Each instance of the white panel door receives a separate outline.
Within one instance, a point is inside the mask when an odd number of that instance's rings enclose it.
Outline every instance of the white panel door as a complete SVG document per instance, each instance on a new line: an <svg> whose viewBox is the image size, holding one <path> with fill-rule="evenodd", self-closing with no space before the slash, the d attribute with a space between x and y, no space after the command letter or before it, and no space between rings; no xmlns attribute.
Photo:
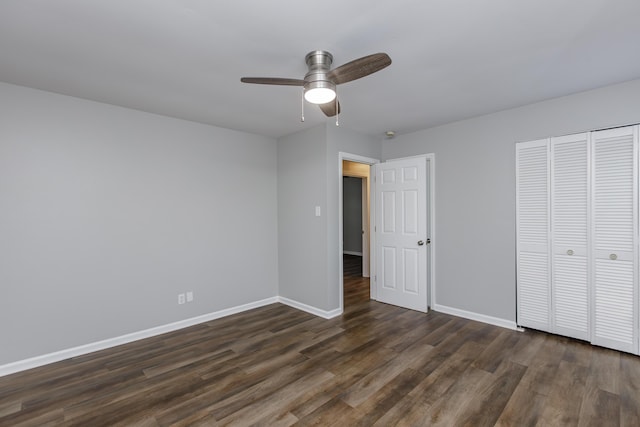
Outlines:
<svg viewBox="0 0 640 427"><path fill-rule="evenodd" d="M552 245L551 266L552 316L555 333L586 340L590 340L589 325L589 284L588 263L589 255L588 246L589 224L588 220L589 184L589 155L588 132L551 139L551 237Z"/></svg>
<svg viewBox="0 0 640 427"><path fill-rule="evenodd" d="M550 280L549 247L549 139L516 144L516 171L517 263L517 319L519 325L547 331L551 331L551 303Z"/></svg>
<svg viewBox="0 0 640 427"><path fill-rule="evenodd" d="M426 160L416 158L391 161L375 165L376 183L376 274L377 300L383 302L425 312L427 311L427 247Z"/></svg>
<svg viewBox="0 0 640 427"><path fill-rule="evenodd" d="M593 315L592 343L624 351L638 353L638 345L637 226L638 222L637 207L638 126L629 127L592 132L592 174L593 199L592 203L593 271L592 311Z"/></svg>

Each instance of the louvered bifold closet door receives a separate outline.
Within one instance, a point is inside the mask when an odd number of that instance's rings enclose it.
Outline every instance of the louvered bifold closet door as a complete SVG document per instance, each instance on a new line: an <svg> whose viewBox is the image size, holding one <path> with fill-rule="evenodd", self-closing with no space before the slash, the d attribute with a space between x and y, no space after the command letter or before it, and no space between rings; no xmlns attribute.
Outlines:
<svg viewBox="0 0 640 427"><path fill-rule="evenodd" d="M519 325L547 331L551 331L550 304L549 233L549 139L516 144L516 169L517 263L517 317Z"/></svg>
<svg viewBox="0 0 640 427"><path fill-rule="evenodd" d="M593 285L592 304L593 320L592 343L634 353L638 352L637 273L637 164L638 126L592 132L593 182L593 198L592 202L593 216L592 232L593 244Z"/></svg>
<svg viewBox="0 0 640 427"><path fill-rule="evenodd" d="M551 239L552 243L551 266L552 317L555 333L582 339L589 340L589 307L588 240L589 228L588 224L589 178L588 173L589 157L588 133L551 138Z"/></svg>

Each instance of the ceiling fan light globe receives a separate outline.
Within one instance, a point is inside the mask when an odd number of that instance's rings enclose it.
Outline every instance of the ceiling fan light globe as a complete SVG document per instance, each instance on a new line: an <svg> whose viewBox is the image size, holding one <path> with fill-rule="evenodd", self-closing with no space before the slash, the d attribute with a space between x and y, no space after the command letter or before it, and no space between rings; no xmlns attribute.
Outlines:
<svg viewBox="0 0 640 427"><path fill-rule="evenodd" d="M306 90L304 96L307 101L314 104L324 104L328 103L332 101L336 98L336 93L333 89L329 88L321 87Z"/></svg>

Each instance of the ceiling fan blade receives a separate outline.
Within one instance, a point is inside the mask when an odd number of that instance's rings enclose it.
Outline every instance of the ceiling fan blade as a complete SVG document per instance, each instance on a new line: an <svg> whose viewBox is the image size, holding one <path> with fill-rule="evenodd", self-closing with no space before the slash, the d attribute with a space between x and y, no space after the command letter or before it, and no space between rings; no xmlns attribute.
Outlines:
<svg viewBox="0 0 640 427"><path fill-rule="evenodd" d="M333 70L328 73L328 77L336 84L340 84L349 82L366 76L381 70L390 65L392 61L386 53L377 53L354 60Z"/></svg>
<svg viewBox="0 0 640 427"><path fill-rule="evenodd" d="M323 113L328 117L332 117L336 115L336 112L341 113L341 111L340 104L334 100L328 103L324 104L319 104L319 106ZM336 111L336 103L337 105L337 112Z"/></svg>
<svg viewBox="0 0 640 427"><path fill-rule="evenodd" d="M301 86L305 84L304 80L297 79L281 78L257 77L243 77L240 82L247 83L273 85Z"/></svg>

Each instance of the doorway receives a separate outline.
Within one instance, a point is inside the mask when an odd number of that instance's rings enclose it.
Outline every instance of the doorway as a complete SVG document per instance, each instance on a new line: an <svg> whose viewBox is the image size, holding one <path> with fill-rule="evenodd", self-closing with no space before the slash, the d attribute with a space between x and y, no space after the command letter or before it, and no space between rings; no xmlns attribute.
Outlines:
<svg viewBox="0 0 640 427"><path fill-rule="evenodd" d="M341 311L348 305L370 300L372 296L372 292L369 275L373 267L371 256L372 238L371 230L372 220L371 175L371 165L379 162L378 160L345 153L339 153L340 190L339 195L340 208L339 229L339 263L340 285L339 294Z"/></svg>
<svg viewBox="0 0 640 427"><path fill-rule="evenodd" d="M369 213L370 209L369 198L370 165L344 160L342 165L343 169L342 183L343 193L342 201L343 225L343 299L347 308L351 306L370 299L369 264Z"/></svg>

